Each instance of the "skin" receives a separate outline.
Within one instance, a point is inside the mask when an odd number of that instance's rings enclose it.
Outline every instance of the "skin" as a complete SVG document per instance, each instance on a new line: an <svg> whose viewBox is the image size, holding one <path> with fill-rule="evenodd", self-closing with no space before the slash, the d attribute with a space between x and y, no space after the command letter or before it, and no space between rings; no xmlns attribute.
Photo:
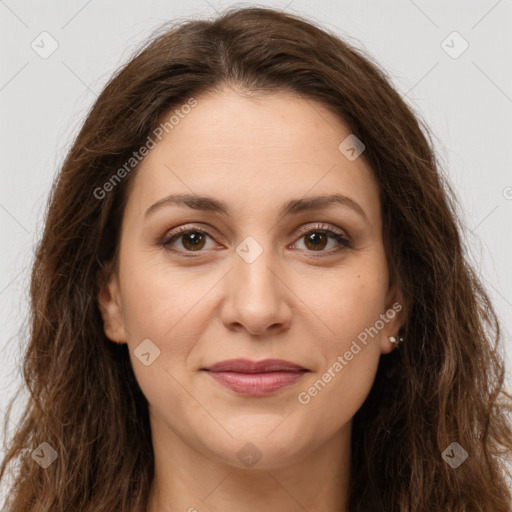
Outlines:
<svg viewBox="0 0 512 512"><path fill-rule="evenodd" d="M248 99L228 87L219 93L198 97L198 104L149 153L135 175L122 221L119 260L98 298L107 338L128 345L135 376L148 401L155 458L155 474L147 511L269 511L346 511L352 418L371 390L381 355L394 349L388 337L397 335L403 317L398 312L332 380L306 404L299 403L298 394L307 390L346 352L359 334L374 323L401 298L389 285L377 183L362 156L350 162L337 148L351 131L323 105L288 92ZM256 360L278 358L292 361L310 370L298 382L267 397L246 397L224 387L200 369L217 362L238 357ZM172 192L205 195L227 202L233 213L229 216L170 204L145 217L146 209ZM350 197L365 211L366 219L345 205L337 204L292 216L279 216L279 210L287 200L335 193ZM317 235L316 222L341 231L352 243L346 248L330 237L313 245L299 228L310 227ZM176 253L158 243L179 226L210 230L195 252L190 236L177 237L172 244ZM250 264L235 251L246 237L253 237L264 251ZM159 348L161 354L146 367L133 352L147 338ZM236 454L250 441L262 457L250 468Z"/></svg>

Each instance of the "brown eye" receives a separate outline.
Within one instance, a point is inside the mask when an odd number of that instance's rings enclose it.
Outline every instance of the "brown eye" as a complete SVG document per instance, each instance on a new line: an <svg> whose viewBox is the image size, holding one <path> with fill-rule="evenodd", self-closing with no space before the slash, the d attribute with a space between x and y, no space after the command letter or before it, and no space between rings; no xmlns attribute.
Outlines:
<svg viewBox="0 0 512 512"><path fill-rule="evenodd" d="M328 236L322 232L312 232L309 234L305 235L306 245L309 248L313 250L323 250L327 244L328 240Z"/></svg>
<svg viewBox="0 0 512 512"><path fill-rule="evenodd" d="M192 232L181 235L183 241L182 242L183 246L187 249L193 250L193 251L202 249L205 245L205 241L204 234L200 232Z"/></svg>
<svg viewBox="0 0 512 512"><path fill-rule="evenodd" d="M162 245L170 250L190 252L199 252L205 247L206 241L206 237L211 237L208 233L202 230L194 229L182 229L177 233L173 234L162 241ZM183 247L172 248L172 246L177 240L181 240L181 246Z"/></svg>
<svg viewBox="0 0 512 512"><path fill-rule="evenodd" d="M327 229L324 224L319 225L307 228L303 228L300 232L301 236L300 240L304 240L304 244L306 248L307 252L316 252L329 254L347 248L351 248L351 243L342 233L331 229ZM334 246L338 245L338 247L331 250L325 250L330 240L334 240Z"/></svg>

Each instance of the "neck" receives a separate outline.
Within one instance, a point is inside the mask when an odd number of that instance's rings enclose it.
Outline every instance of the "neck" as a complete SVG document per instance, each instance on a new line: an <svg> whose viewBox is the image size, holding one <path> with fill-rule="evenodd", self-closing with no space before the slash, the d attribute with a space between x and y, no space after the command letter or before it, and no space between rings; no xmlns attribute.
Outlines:
<svg viewBox="0 0 512 512"><path fill-rule="evenodd" d="M281 465L266 469L246 468L240 468L199 451L185 442L161 422L155 421L151 424L155 457L155 470L146 512L238 512L242 509L248 512L258 512L262 510L269 512L301 512L320 509L324 512L348 512L348 487L350 475L350 444L351 422L339 430L333 438L305 455L295 459L293 464Z"/></svg>

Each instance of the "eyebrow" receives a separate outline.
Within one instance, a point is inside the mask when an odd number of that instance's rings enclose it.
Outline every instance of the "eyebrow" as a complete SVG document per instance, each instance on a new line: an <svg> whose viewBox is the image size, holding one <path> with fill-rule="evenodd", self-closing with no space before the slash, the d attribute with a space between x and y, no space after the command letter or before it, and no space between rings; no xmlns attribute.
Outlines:
<svg viewBox="0 0 512 512"><path fill-rule="evenodd" d="M324 195L291 200L283 205L279 213L280 217L293 215L297 215L303 212L322 209L335 204L342 205L348 207L361 216L368 224L369 222L365 212L359 204L349 197L339 194ZM231 210L228 204L220 200L210 197L191 194L172 194L161 199L149 207L144 214L145 217L165 206L173 205L178 206L185 206L193 209L212 212L225 216L230 216Z"/></svg>

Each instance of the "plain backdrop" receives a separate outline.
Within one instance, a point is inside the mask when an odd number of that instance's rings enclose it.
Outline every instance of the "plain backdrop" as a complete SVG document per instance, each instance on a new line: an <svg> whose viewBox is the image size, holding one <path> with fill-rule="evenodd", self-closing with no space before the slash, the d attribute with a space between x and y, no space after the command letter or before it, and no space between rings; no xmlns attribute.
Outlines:
<svg viewBox="0 0 512 512"><path fill-rule="evenodd" d="M507 365L507 387L511 391L512 331L512 244L511 229L512 207L512 0L452 1L393 0L388 2L372 1L295 0L235 3L212 0L177 1L77 0L39 2L0 0L0 142L0 217L1 239L0 266L0 416L21 381L21 356L27 330L26 319L30 273L34 247L42 231L44 211L51 184L87 112L110 76L159 25L166 21L186 17L213 17L229 5L269 6L299 14L342 36L350 43L367 51L391 76L393 84L433 131L437 152L459 196L470 254L502 321ZM16 416L8 429L15 428Z"/></svg>

